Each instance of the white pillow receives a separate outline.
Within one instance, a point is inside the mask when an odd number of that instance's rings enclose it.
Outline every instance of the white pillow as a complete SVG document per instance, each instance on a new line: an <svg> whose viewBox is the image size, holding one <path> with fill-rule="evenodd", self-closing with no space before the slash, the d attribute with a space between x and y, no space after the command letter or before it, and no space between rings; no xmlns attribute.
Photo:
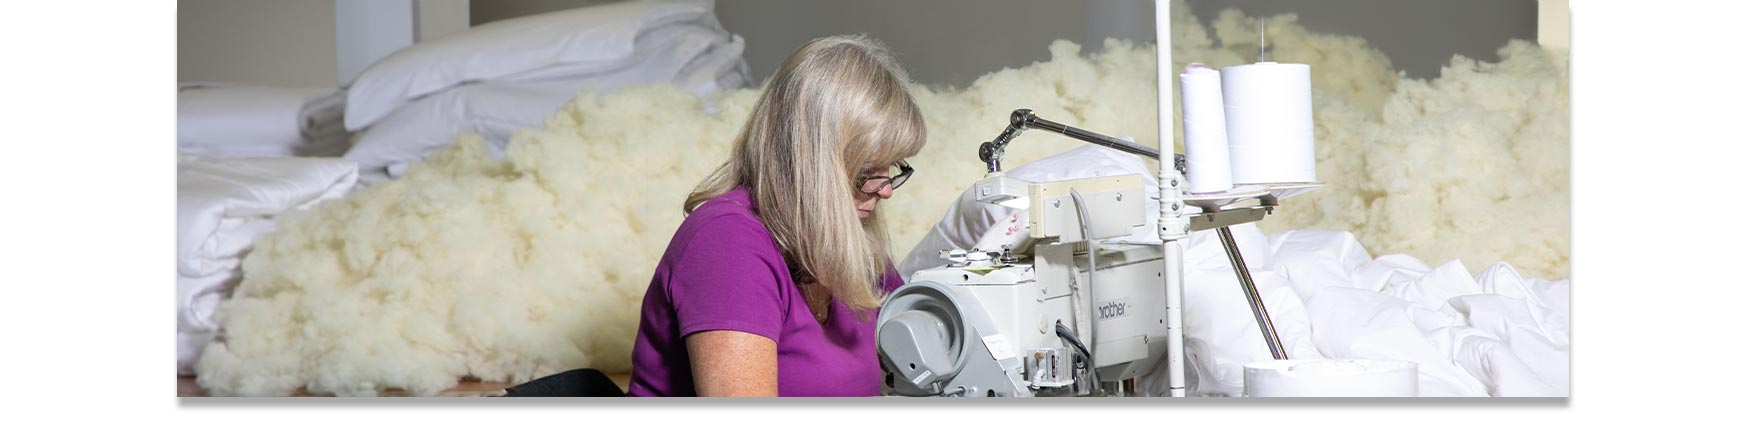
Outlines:
<svg viewBox="0 0 1745 429"><path fill-rule="evenodd" d="M597 75L550 81L486 83L464 85L415 101L374 124L362 133L345 157L358 163L362 182L374 184L400 175L406 166L441 148L454 144L459 133L465 131L477 133L500 151L515 130L543 127L545 117L555 112L581 91L587 90L602 94L624 86L670 83L701 97L723 90L743 87L750 82L742 56L745 41L737 36L724 40L707 31L698 30L686 35L674 37L661 47L640 52L638 57L650 57L636 66Z"/></svg>
<svg viewBox="0 0 1745 429"><path fill-rule="evenodd" d="M572 89L573 82L552 83L496 83L465 85L415 102L395 112L364 131L343 158L358 162L361 180L368 186L391 178L386 169L390 164L418 160L436 150L454 143L459 133L465 131L479 134L494 144L502 144L514 130L540 126L544 117L555 111L576 94Z"/></svg>
<svg viewBox="0 0 1745 429"><path fill-rule="evenodd" d="M350 131L363 129L411 100L468 82L484 81L559 65L573 71L614 69L634 53L638 35L647 30L712 16L713 0L645 0L586 7L489 23L401 50L367 68L350 84L345 113L345 125Z"/></svg>
<svg viewBox="0 0 1745 429"><path fill-rule="evenodd" d="M651 58L662 57L671 58L689 56L689 51L683 54L663 52L678 43L677 39L691 38L696 32L706 32L715 36L718 41L724 43L730 40L734 35L726 30L713 14L706 14L695 19L658 26L645 27L632 43L632 53L609 68L603 69L596 64L588 63L559 64L499 76L493 81L532 81L565 79L578 76L591 75L628 67L644 67L643 63Z"/></svg>

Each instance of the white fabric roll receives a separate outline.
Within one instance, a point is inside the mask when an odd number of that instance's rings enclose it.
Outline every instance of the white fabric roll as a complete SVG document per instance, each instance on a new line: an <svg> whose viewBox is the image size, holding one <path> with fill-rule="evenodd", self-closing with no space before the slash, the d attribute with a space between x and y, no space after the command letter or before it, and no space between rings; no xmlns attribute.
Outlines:
<svg viewBox="0 0 1745 429"><path fill-rule="evenodd" d="M1316 360L1276 360L1255 362L1244 366L1244 385L1247 396L1254 397L1416 397L1418 392L1416 364L1406 361L1352 359L1320 359Z"/></svg>
<svg viewBox="0 0 1745 429"><path fill-rule="evenodd" d="M1261 63L1227 67L1222 70L1222 89L1233 183L1238 184L1298 183L1315 181L1314 131L1309 66L1304 64Z"/></svg>
<svg viewBox="0 0 1745 429"><path fill-rule="evenodd" d="M1210 193L1232 189L1232 179L1229 146L1226 133L1225 111L1220 73L1197 62L1188 66L1180 76L1183 128L1186 149L1187 191L1191 193Z"/></svg>

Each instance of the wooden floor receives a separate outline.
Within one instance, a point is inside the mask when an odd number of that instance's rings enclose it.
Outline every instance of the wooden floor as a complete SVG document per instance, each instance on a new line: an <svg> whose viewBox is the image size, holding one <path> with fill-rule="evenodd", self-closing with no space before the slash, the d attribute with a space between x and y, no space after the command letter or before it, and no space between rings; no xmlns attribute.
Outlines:
<svg viewBox="0 0 1745 429"><path fill-rule="evenodd" d="M505 388L513 385L508 383L479 381L475 380L462 380L458 385L439 394L438 396L455 397L470 397L501 396ZM194 377L178 377L177 397L202 397L207 396L204 391L197 383ZM612 374L608 376L618 385L621 390L628 390L629 374ZM381 396L409 396L406 392L399 390L389 390L381 392ZM305 391L300 389L291 396L312 396Z"/></svg>

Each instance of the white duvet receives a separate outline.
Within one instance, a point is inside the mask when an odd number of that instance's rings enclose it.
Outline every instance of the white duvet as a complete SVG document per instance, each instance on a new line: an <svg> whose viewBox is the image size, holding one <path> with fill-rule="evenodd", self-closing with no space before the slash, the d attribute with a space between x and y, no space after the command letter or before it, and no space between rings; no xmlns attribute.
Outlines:
<svg viewBox="0 0 1745 429"><path fill-rule="evenodd" d="M241 280L240 262L256 236L273 230L275 218L286 211L307 208L320 201L342 197L356 183L357 170L354 162L329 158L212 158L184 154L179 157L177 167L177 292L178 374L192 374L192 362L217 333L216 310L224 295Z"/></svg>
<svg viewBox="0 0 1745 429"><path fill-rule="evenodd" d="M1523 278L1506 262L1494 264L1474 277L1458 259L1433 268L1414 257L1397 254L1372 258L1350 232L1298 230L1266 235L1250 224L1233 229L1271 317L1292 359L1353 358L1406 360L1418 363L1420 396L1567 396L1569 381L1568 282ZM1208 396L1233 396L1242 394L1242 364L1271 358L1214 232L1206 231L1191 236L1184 259L1187 266L1184 305L1191 394Z"/></svg>
<svg viewBox="0 0 1745 429"><path fill-rule="evenodd" d="M1414 257L1398 254L1372 258L1351 232L1298 230L1266 235L1251 223L1231 230L1290 359L1357 358L1405 360L1418 363L1421 396L1568 396L1568 282L1522 278L1507 262L1494 264L1474 277L1458 259L1433 268ZM1272 358L1214 230L1192 233L1185 246L1184 320L1190 396L1240 396L1243 392L1243 364ZM904 275L941 263L938 251L968 247L997 219L1002 219L1015 209L976 203L968 189L898 267ZM1143 174L1153 201L1157 192L1151 166L1135 156L1093 146L1084 146L1008 170L1009 177L1040 182L1125 174ZM1154 222L1120 240L1156 242ZM1154 395L1167 391L1160 376L1147 387ZM1301 208L1286 199L1281 212ZM1154 202L1146 207L1153 214L1157 208Z"/></svg>

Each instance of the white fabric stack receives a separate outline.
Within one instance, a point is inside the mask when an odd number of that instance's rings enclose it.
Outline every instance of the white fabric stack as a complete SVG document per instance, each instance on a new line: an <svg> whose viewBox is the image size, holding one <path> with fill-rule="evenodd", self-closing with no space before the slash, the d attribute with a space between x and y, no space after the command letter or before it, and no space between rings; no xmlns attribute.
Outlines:
<svg viewBox="0 0 1745 429"><path fill-rule="evenodd" d="M543 120L583 90L601 94L629 85L671 84L701 96L749 85L748 68L743 60L744 40L726 31L714 15L712 0L646 0L605 4L493 22L404 49L367 68L350 87L345 117L346 128L362 132L354 147L344 156L359 163L363 182L369 184L399 176L406 166L441 148L452 145L460 132L478 133L500 151L515 130L543 127Z"/></svg>
<svg viewBox="0 0 1745 429"><path fill-rule="evenodd" d="M1473 277L1458 259L1434 268L1411 256L1395 254L1372 258L1351 233L1342 231L1290 231L1267 235L1250 223L1230 228L1290 359L1368 359L1416 362L1421 396L1567 396L1569 383L1569 282L1522 278L1508 263L1497 263ZM1215 231L1194 232L1184 244L1184 328L1189 394L1196 396L1242 396L1244 365L1272 358ZM976 202L968 190L898 267L905 279L920 269L941 265L939 251L972 246L995 222L1015 210ZM1151 203L1146 213L1156 213L1156 190L1150 170L1135 156L1098 147L1086 146L1012 169L1006 174L1026 181L1051 181L1123 174L1144 174ZM1119 241L1158 242L1153 224ZM1148 392L1167 392L1163 377L1153 377Z"/></svg>
<svg viewBox="0 0 1745 429"><path fill-rule="evenodd" d="M339 156L348 149L350 135L343 125L345 93L337 88L286 88L199 82L178 83L177 132L179 151L193 154L234 157L298 156Z"/></svg>
<svg viewBox="0 0 1745 429"><path fill-rule="evenodd" d="M241 279L240 263L257 236L273 230L275 218L284 212L308 208L320 201L342 197L355 185L357 177L356 163L340 159L282 157L264 158L209 158L184 153L178 159L177 222L177 255L178 375L191 375L194 361L217 334L216 312L220 302Z"/></svg>

